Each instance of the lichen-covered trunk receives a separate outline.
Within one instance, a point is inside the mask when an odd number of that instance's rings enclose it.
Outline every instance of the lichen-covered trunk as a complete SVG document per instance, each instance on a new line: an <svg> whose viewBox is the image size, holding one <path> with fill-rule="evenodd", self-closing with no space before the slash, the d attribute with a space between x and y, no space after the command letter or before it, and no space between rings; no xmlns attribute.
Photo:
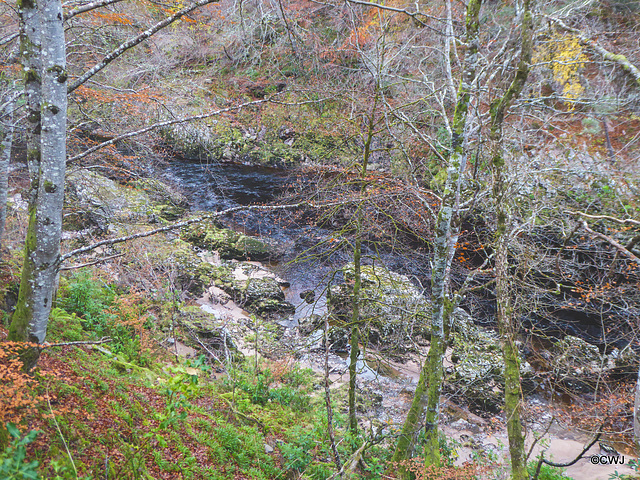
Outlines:
<svg viewBox="0 0 640 480"><path fill-rule="evenodd" d="M505 409L512 474L513 480L524 480L528 478L525 459L525 440L521 423L522 403L523 399L521 386L519 353L516 344L517 332L514 326L509 284L508 259L508 236L503 234L498 237L495 246L496 254L495 263L496 285L496 314L504 362L505 394ZM504 220L499 220L498 231L504 231L505 225L499 224L507 218L504 212L499 212L498 217Z"/></svg>
<svg viewBox="0 0 640 480"><path fill-rule="evenodd" d="M460 188L466 163L466 153L464 147L464 136L472 85L475 80L478 60L478 47L479 13L482 0L471 0L467 5L466 24L467 49L463 67L463 74L457 93L457 103L452 124L451 151L447 168L447 178L442 202L437 221L434 248L431 289L432 310L431 325L431 341L427 360L423 366L413 400L395 449L393 462L401 463L411 457L421 417L425 415L426 442L425 447L425 462L427 466L440 466L439 435L438 427L440 408L440 398L444 376L443 360L446 348L446 333L449 327L451 309L449 295L450 269L458 233L457 222ZM410 474L404 468L400 468L401 478L409 478Z"/></svg>
<svg viewBox="0 0 640 480"><path fill-rule="evenodd" d="M27 127L26 131L27 161L32 184L29 196L35 195L37 177L40 160L41 102L42 89L41 78L42 72L41 49L41 39L42 33L41 16L34 0L19 0L17 4L21 24L20 43L20 58L23 68L24 82L24 88L26 99Z"/></svg>
<svg viewBox="0 0 640 480"><path fill-rule="evenodd" d="M634 415L634 439L637 449L640 450L640 370L639 368L638 375L635 390Z"/></svg>
<svg viewBox="0 0 640 480"><path fill-rule="evenodd" d="M2 251L2 247L4 243L4 233L6 221L8 193L8 172L11 154L12 143L13 139L14 103L10 98L7 103L5 111L0 111L0 256Z"/></svg>
<svg viewBox="0 0 640 480"><path fill-rule="evenodd" d="M354 279L351 324L349 370L348 410L349 420L349 431L355 435L358 427L356 408L357 368L357 361L360 354L359 344L360 336L359 326L360 317L361 264L362 245L361 238L363 231L363 216L362 205L359 205L356 215L355 233L356 237L353 256L354 264ZM379 90L376 82L373 105L368 121L367 132L365 138L360 177L362 183L360 192L362 201L365 201L367 186L365 179L371 152L371 148L375 132L375 113L379 98Z"/></svg>
<svg viewBox="0 0 640 480"><path fill-rule="evenodd" d="M516 346L517 330L514 325L509 286L509 268L508 255L510 232L509 224L511 203L506 180L506 168L503 152L503 137L502 130L505 114L512 103L520 94L527 80L532 54L533 30L533 21L531 11L532 0L524 0L521 28L521 54L515 76L505 94L491 104L491 121L489 137L491 144L491 164L493 180L493 201L495 206L497 221L494 243L495 259L497 318L505 369L505 409L511 466L511 479L516 480L525 480L529 478L526 467L525 441L522 425L522 397L519 353Z"/></svg>
<svg viewBox="0 0 640 480"><path fill-rule="evenodd" d="M10 325L10 339L43 343L46 336L47 325L52 302L55 282L59 267L60 246L64 189L66 153L67 87L65 43L61 0L39 0L38 9L41 19L42 57L42 69L40 73L42 81L40 159L29 204L29 219L18 302ZM24 355L25 366L28 370L36 364L39 353L37 349L32 349Z"/></svg>

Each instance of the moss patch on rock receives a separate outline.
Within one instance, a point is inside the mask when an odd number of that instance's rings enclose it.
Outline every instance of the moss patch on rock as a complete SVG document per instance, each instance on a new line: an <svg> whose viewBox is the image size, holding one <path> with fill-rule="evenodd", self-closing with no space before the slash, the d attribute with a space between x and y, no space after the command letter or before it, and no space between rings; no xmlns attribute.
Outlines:
<svg viewBox="0 0 640 480"><path fill-rule="evenodd" d="M285 295L281 288L280 283L268 270L256 265L244 262L227 262L220 266L216 266L211 272L215 285L223 290L231 296L235 302L247 311L261 315L272 316L280 316L295 312L295 307L285 300Z"/></svg>
<svg viewBox="0 0 640 480"><path fill-rule="evenodd" d="M427 333L427 322L429 314L430 303L410 281L407 277L390 271L381 265L367 265L361 267L360 319L370 341L391 352L404 353L414 349L413 340L417 337L425 337ZM334 321L346 323L351 321L353 296L353 284L355 276L354 264L348 264L343 269L345 282L330 289L328 300L328 306Z"/></svg>
<svg viewBox="0 0 640 480"><path fill-rule="evenodd" d="M217 251L222 259L255 260L268 260L273 254L272 248L268 245L256 238L248 236L220 226L211 221L204 221L197 224L193 224L182 231L181 238L186 241L200 248L213 251Z"/></svg>

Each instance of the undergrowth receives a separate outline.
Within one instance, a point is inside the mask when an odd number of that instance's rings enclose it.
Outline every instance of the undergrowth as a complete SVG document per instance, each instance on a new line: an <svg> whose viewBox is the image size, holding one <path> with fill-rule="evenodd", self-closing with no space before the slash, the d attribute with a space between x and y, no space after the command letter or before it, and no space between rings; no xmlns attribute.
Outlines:
<svg viewBox="0 0 640 480"><path fill-rule="evenodd" d="M52 311L48 339L53 344L64 344L44 349L34 377L15 377L21 389L30 391L27 404L15 405L17 418L24 417L18 427L8 426L13 442L0 456L2 479L164 479L261 480L294 479L326 480L337 471L328 433L324 391L313 373L287 361L238 361L219 370L217 379L207 356L178 360L165 350L149 348L159 340L147 314L159 306L130 290L125 292L88 273L79 273L63 281L56 307ZM343 405L335 399L333 403L333 425L336 433L335 444L340 461L344 463L366 443L366 449L352 479L373 479L388 478L391 449L371 432L363 430L359 436L349 434ZM69 342L95 341L108 336L112 341L99 345L63 345ZM449 463L446 471L469 474L488 471L467 467L460 472ZM443 442L443 455L454 459L455 446ZM417 478L430 478L416 462Z"/></svg>

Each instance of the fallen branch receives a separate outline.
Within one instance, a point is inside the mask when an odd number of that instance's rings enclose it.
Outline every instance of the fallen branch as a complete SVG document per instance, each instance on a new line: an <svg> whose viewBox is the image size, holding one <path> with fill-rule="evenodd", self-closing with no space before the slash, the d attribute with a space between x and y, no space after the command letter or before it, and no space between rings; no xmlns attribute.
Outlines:
<svg viewBox="0 0 640 480"><path fill-rule="evenodd" d="M640 221L632 219L620 219L615 217L604 215L592 215L579 211L575 211L565 210L565 213L573 215L578 215L582 217L597 220L608 220L616 222L622 224L630 224L640 226Z"/></svg>
<svg viewBox="0 0 640 480"><path fill-rule="evenodd" d="M80 264L62 267L61 266L60 271L77 269L82 268L106 261L123 256L124 256L124 253L121 253L109 256L100 258L93 261Z"/></svg>
<svg viewBox="0 0 640 480"><path fill-rule="evenodd" d="M603 234L595 231L590 228L586 221L582 220L582 226L586 231L592 235L597 237L607 242L613 246L621 253L639 265L640 265L640 259L635 255L618 242L609 236Z"/></svg>
<svg viewBox="0 0 640 480"><path fill-rule="evenodd" d="M56 343L52 344L46 343L38 345L39 348L46 348L64 346L88 345L97 345L107 343L113 340L109 337L103 337L99 340L95 341L77 341Z"/></svg>

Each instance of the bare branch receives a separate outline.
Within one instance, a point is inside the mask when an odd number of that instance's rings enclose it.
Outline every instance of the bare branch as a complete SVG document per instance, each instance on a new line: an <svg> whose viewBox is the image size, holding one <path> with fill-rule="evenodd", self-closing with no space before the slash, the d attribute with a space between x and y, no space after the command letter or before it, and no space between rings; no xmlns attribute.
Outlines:
<svg viewBox="0 0 640 480"><path fill-rule="evenodd" d="M71 257L92 251L99 247L109 245L114 245L128 241L178 229L196 223L206 220L222 217L240 211L258 211L256 210L269 211L294 209L306 206L316 208L326 207L340 202L335 203L318 205L308 202L300 202L295 204L281 205L264 205L242 206L234 207L224 210L192 218L187 220L148 231L111 239L106 239L84 247L78 248L60 256L58 263L59 265Z"/></svg>
<svg viewBox="0 0 640 480"><path fill-rule="evenodd" d="M65 21L78 15L104 6L120 2L121 0L98 0L88 4L78 7L66 13L63 17Z"/></svg>
<svg viewBox="0 0 640 480"><path fill-rule="evenodd" d="M624 55L612 53L587 36L580 30L570 27L560 20L554 17L545 15L545 17L563 29L576 35L580 41L580 42L589 47L601 55L604 59L618 64L628 73L634 78L638 86L640 86L640 69L631 63Z"/></svg>
<svg viewBox="0 0 640 480"><path fill-rule="evenodd" d="M604 215L592 215L579 211L575 211L565 210L565 213L573 215L578 215L587 218L597 220L601 219L606 220L610 220L622 224L631 224L635 225L640 226L640 221L632 219L619 219L615 217Z"/></svg>
<svg viewBox="0 0 640 480"><path fill-rule="evenodd" d="M428 27L434 30L436 30L430 27L417 17L423 17L443 23L445 23L446 19L436 17L423 13L418 10L411 12L407 10L393 7L387 5L383 5L372 2L363 1L359 0L346 0L350 3L364 6L368 6L378 8L384 10L391 11L404 14L411 17L423 27Z"/></svg>
<svg viewBox="0 0 640 480"><path fill-rule="evenodd" d="M119 141L137 136L158 128L175 124L204 119L219 115L228 112L241 109L245 107L261 104L270 100L268 99L263 99L244 103L236 106L224 108L216 111L194 116L180 118L157 123L136 131L120 135L90 148L79 154L66 160L69 163L79 160L96 151L116 143Z"/></svg>
<svg viewBox="0 0 640 480"><path fill-rule="evenodd" d="M200 0L184 8L156 24L136 37L122 44L110 53L101 61L73 82L68 89L68 93L71 93L90 78L100 71L125 52L153 35L163 28L169 25L183 16L202 6L219 1L220 0Z"/></svg>
<svg viewBox="0 0 640 480"><path fill-rule="evenodd" d="M592 235L597 237L607 242L613 246L621 253L626 256L633 261L640 265L640 259L635 255L618 242L609 236L603 234L595 231L590 228L586 221L582 220L582 226L586 231Z"/></svg>
<svg viewBox="0 0 640 480"><path fill-rule="evenodd" d="M6 37L2 39L0 39L0 46L10 42L11 41L19 37L19 32L18 32L11 34Z"/></svg>
<svg viewBox="0 0 640 480"><path fill-rule="evenodd" d="M61 267L60 271L66 270L70 270L82 268L93 265L123 256L125 254L123 253L113 255L109 256L100 258L93 261L81 264Z"/></svg>

